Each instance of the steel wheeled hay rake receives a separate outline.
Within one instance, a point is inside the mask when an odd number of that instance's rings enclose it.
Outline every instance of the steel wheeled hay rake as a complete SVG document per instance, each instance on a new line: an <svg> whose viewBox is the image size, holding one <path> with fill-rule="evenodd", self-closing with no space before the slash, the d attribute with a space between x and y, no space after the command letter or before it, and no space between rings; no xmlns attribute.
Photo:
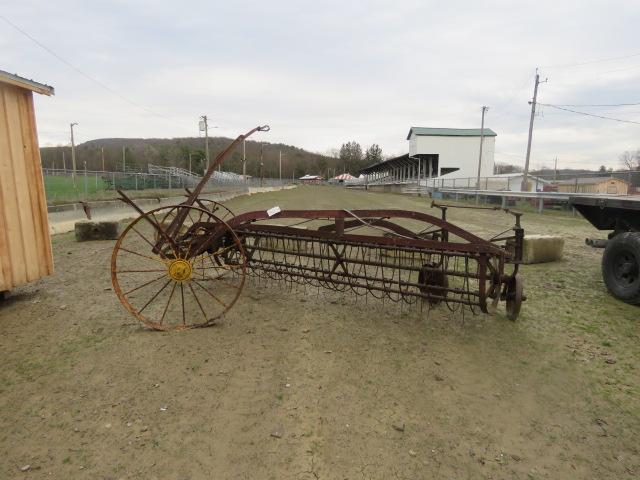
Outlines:
<svg viewBox="0 0 640 480"><path fill-rule="evenodd" d="M453 311L461 309L492 314L501 300L505 302L508 319L516 320L524 299L518 266L522 256L523 231L519 213L511 212L515 217L515 226L487 241L447 221L447 205L431 205L440 209L440 216L412 211L386 209L368 210L281 210L277 207L235 215L223 205L201 197L202 189L217 166L241 141L257 131L268 131L265 125L240 136L213 161L200 183L181 204L144 212L121 191L121 198L141 215L127 226L114 247L111 264L114 289L124 307L148 327L160 330L175 330L212 325L231 308L240 296L247 277L310 286L357 296L369 296L382 300L431 307L441 304ZM511 273L505 273L509 263Z"/></svg>

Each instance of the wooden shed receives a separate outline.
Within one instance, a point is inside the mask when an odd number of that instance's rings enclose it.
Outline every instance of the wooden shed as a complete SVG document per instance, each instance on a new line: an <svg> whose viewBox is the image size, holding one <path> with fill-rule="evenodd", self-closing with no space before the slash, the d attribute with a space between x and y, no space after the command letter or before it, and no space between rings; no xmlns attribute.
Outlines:
<svg viewBox="0 0 640 480"><path fill-rule="evenodd" d="M42 174L34 108L33 92L48 95L54 95L54 88L0 70L0 294L12 288L53 273L53 262L43 178Z"/></svg>
<svg viewBox="0 0 640 480"><path fill-rule="evenodd" d="M627 195L629 192L629 182L615 177L608 176L604 177L589 177L577 178L556 182L559 192L576 193L584 193L608 195Z"/></svg>

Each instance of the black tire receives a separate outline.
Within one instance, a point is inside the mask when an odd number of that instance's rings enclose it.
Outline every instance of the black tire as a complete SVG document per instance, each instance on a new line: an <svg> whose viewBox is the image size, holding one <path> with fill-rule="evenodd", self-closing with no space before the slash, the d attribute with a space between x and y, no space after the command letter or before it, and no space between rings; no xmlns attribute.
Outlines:
<svg viewBox="0 0 640 480"><path fill-rule="evenodd" d="M626 232L615 236L607 242L602 259L602 275L607 288L613 296L629 304L640 304L640 232Z"/></svg>

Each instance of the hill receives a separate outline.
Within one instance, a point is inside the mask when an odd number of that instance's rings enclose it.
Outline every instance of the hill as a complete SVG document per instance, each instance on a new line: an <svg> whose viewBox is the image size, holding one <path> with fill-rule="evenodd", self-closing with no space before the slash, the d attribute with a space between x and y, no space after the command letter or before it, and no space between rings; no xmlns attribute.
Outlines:
<svg viewBox="0 0 640 480"><path fill-rule="evenodd" d="M148 139L136 138L107 138L88 141L76 146L77 169L84 169L85 160L88 170L103 170L102 161L102 149L104 149L104 169L122 171L123 167L123 146L126 159L126 170L146 171L148 164L189 168L189 157L191 153L192 170L201 174L204 168L204 138L189 137L172 139L152 138ZM264 142L262 146L263 150L264 177L278 178L279 174L279 155L282 151L282 178L300 177L305 174L317 174L326 176L328 168L333 172L341 173L338 159L312 152L290 145ZM47 168L63 168L63 156L66 168L71 169L71 147L41 147L42 165ZM261 142L246 141L247 175L259 176ZM222 170L242 173L242 146L239 146L223 164ZM210 160L213 160L218 153L228 146L232 139L221 137L209 137Z"/></svg>

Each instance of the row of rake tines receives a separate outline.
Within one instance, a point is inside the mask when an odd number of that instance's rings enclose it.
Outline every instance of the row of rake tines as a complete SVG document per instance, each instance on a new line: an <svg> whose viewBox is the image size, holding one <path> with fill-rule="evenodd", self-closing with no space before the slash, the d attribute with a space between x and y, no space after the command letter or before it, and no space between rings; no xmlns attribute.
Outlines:
<svg viewBox="0 0 640 480"><path fill-rule="evenodd" d="M284 283L286 287L308 286L356 296L372 297L379 300L431 307L442 302L453 312L465 307L475 314L479 300L478 261L470 256L398 247L383 247L365 244L358 245L308 238L281 237L271 234L267 236L254 233L247 247L247 272L250 277L271 282ZM447 277L447 284L430 284L430 288L419 280L419 271L426 266L433 272L439 271ZM245 239L253 234L245 234Z"/></svg>

